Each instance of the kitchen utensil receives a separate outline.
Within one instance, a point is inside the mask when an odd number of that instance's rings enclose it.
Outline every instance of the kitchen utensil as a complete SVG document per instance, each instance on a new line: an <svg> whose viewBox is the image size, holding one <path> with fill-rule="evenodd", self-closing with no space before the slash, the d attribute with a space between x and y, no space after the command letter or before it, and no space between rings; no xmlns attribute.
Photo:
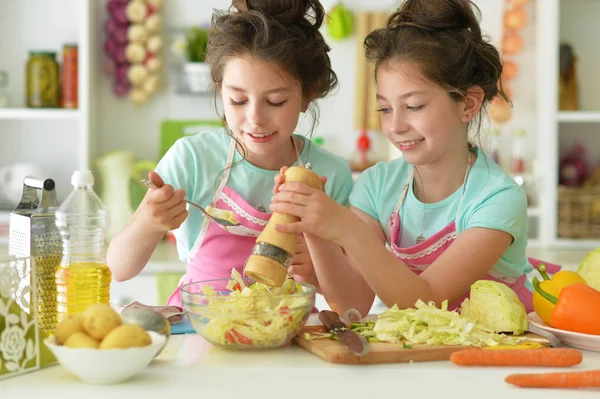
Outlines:
<svg viewBox="0 0 600 399"><path fill-rule="evenodd" d="M561 341L566 345L576 348L586 350L600 352L600 335L596 335L586 334L553 328L544 322L535 312L528 313L528 319L531 324L541 330L551 334Z"/></svg>
<svg viewBox="0 0 600 399"><path fill-rule="evenodd" d="M307 339L304 334L327 333L327 328L322 325L306 325L293 339L294 343L311 353L329 362L339 364L374 364L435 361L448 361L452 353L470 347L458 345L426 345L416 344L409 348L405 348L404 345L382 342L373 342L369 343L371 351L363 356L358 356L351 352L342 342L328 338L317 338ZM538 334L529 332L522 335L529 342L536 342L550 347L550 340Z"/></svg>
<svg viewBox="0 0 600 399"><path fill-rule="evenodd" d="M328 330L336 335L340 341L346 345L351 352L358 356L364 356L370 351L370 347L367 341L364 337L357 334L349 329L344 322L341 321L337 313L329 310L324 310L319 312L319 319Z"/></svg>
<svg viewBox="0 0 600 399"><path fill-rule="evenodd" d="M137 324L146 330L155 332L165 336L164 344L160 347L155 356L159 355L167 344L171 331L170 323L163 315L151 309L143 308L130 308L121 310L121 315L122 319L125 324Z"/></svg>
<svg viewBox="0 0 600 399"><path fill-rule="evenodd" d="M43 174L41 168L31 163L22 162L4 166L0 170L0 197L9 203L8 204L11 208L17 205L23 193L23 181L26 176L38 176Z"/></svg>
<svg viewBox="0 0 600 399"><path fill-rule="evenodd" d="M216 217L207 212L204 208L199 205L187 200L183 200L187 203L199 209L206 217L214 222L224 226L235 226L239 224L239 222L234 224L228 220L219 218ZM147 179L143 179L142 182L145 186L151 189L157 189L157 187Z"/></svg>
<svg viewBox="0 0 600 399"><path fill-rule="evenodd" d="M258 237L244 268L244 273L249 277L269 286L280 287L287 277L287 269L290 265L295 249L297 233L283 233L275 230L275 226L279 224L285 224L297 222L299 218L295 216L274 212L264 229ZM321 189L322 182L319 176L311 170L311 165L307 162L306 167L294 166L287 169L285 175L285 182L302 182L316 189Z"/></svg>
<svg viewBox="0 0 600 399"><path fill-rule="evenodd" d="M23 258L30 257L34 258L33 269L34 275L31 279L31 283L36 285L37 293L37 317L40 330L47 334L53 332L56 325L57 294L55 280L55 272L60 263L62 256L62 244L60 235L55 223L55 212L58 207L55 189L55 182L51 179L40 180L30 177L25 177L22 184L22 198L10 216L9 239L9 255ZM29 304L23 303L20 295L17 300L23 309L29 309ZM30 282L22 280L20 284L29 284ZM26 288L19 286L19 292ZM38 199L38 191L42 192Z"/></svg>

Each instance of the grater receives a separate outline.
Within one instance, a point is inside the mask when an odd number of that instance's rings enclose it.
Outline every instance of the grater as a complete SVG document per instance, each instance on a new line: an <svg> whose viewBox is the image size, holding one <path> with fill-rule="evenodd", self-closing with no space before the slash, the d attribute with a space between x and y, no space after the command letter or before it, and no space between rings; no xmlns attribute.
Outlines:
<svg viewBox="0 0 600 399"><path fill-rule="evenodd" d="M35 261L31 263L32 275L31 281L20 281L21 285L33 284L36 291L36 303L31 305L36 307L39 330L47 334L53 333L56 326L56 318L57 310L56 299L57 293L55 279L56 270L60 263L62 256L62 244L60 234L55 222L55 212L58 207L57 197L55 190L55 182L51 179L39 180L28 176L23 179L23 192L20 202L10 215L9 240L9 255L21 258L31 257ZM24 309L29 309L28 304L18 303ZM25 288L19 287L19 291Z"/></svg>

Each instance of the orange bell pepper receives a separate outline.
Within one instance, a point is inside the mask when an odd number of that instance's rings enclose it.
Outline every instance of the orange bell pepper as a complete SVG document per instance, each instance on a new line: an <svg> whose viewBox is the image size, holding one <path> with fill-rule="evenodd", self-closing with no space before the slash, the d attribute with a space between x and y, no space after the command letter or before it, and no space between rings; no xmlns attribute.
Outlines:
<svg viewBox="0 0 600 399"><path fill-rule="evenodd" d="M550 325L555 328L580 333L596 335L600 335L600 292L584 283L577 283L564 287L560 292L558 298L545 291L541 288L539 281L536 276L533 280L534 289L547 300L555 305L551 315Z"/></svg>
<svg viewBox="0 0 600 399"><path fill-rule="evenodd" d="M544 280L540 284L541 289L554 296L558 297L562 289L567 286L577 283L587 284L584 278L576 272L568 271L561 271L556 273L550 278L546 272L546 266L541 263L538 267L538 271ZM547 324L551 325L551 316L555 305L546 299L538 292L534 289L532 303L536 314Z"/></svg>

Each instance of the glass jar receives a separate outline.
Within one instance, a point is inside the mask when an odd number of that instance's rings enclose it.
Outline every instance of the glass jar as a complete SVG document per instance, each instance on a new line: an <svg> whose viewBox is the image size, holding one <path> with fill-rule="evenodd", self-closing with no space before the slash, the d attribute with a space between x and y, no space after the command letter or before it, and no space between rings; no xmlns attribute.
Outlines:
<svg viewBox="0 0 600 399"><path fill-rule="evenodd" d="M59 77L59 70L55 52L47 51L30 51L26 67L26 101L27 107L34 108L56 108L60 107Z"/></svg>
<svg viewBox="0 0 600 399"><path fill-rule="evenodd" d="M62 101L61 104L63 108L68 108L73 109L78 107L78 46L75 44L67 44L63 46L62 56L63 58L61 74L62 81L61 88Z"/></svg>

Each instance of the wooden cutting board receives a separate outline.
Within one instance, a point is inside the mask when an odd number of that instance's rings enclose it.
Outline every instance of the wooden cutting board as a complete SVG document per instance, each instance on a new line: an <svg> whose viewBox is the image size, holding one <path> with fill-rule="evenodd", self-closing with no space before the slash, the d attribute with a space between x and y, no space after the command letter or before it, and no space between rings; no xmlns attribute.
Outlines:
<svg viewBox="0 0 600 399"><path fill-rule="evenodd" d="M331 363L344 364L373 364L392 363L413 362L440 361L449 360L450 356L453 352L467 348L466 346L440 346L414 345L412 349L405 349L402 344L380 343L370 343L371 350L367 355L360 357L355 355L346 348L341 342L327 338L321 338L308 340L304 337L304 333L326 332L322 325L311 325L304 327L300 333L293 340L296 344L308 351ZM545 337L529 332L523 335L531 340L545 345L550 346L550 341Z"/></svg>

